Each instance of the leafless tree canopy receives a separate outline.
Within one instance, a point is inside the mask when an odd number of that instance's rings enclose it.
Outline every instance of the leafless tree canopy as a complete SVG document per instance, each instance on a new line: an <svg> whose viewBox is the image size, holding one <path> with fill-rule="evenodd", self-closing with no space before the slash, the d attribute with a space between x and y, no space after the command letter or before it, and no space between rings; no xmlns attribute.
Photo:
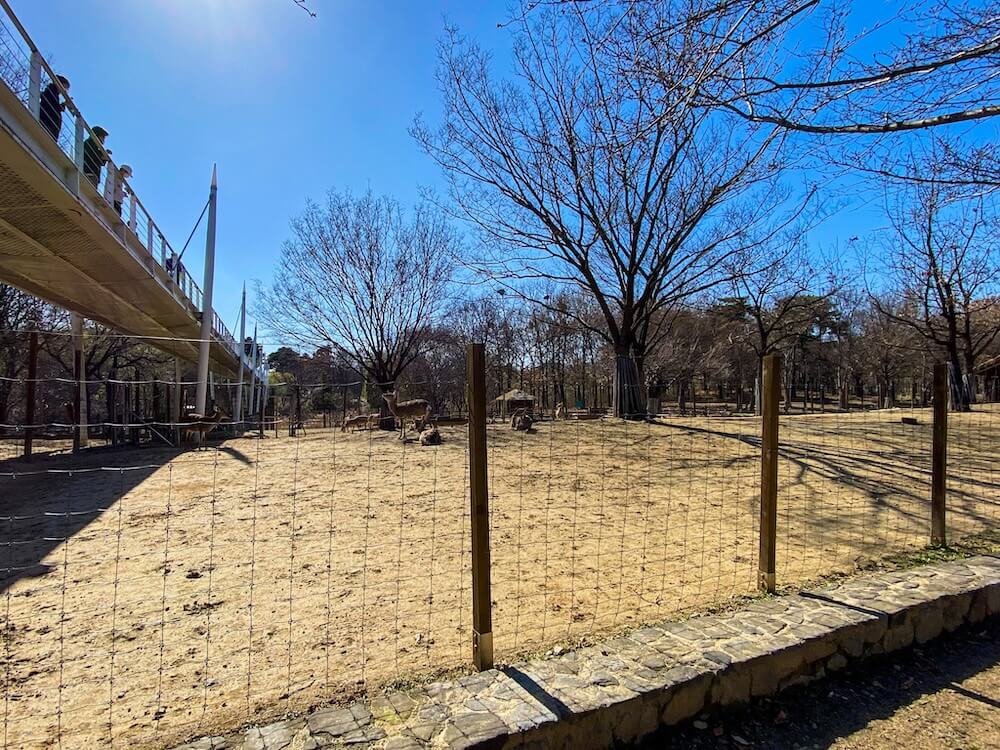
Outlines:
<svg viewBox="0 0 1000 750"><path fill-rule="evenodd" d="M445 170L456 212L480 229L487 246L476 260L477 270L509 289L556 313L561 311L535 289L558 287L586 296L600 312L598 319L574 317L576 323L605 338L620 358L618 414L637 414L644 408L638 393L643 357L665 333L666 311L724 280L725 261L752 243L765 241L789 221L789 194L775 182L787 165L781 151L785 129L686 104L688 93L670 84L670 77L689 79L693 68L711 67L715 51L699 47L694 36L684 54L663 59L663 76L637 76L619 64L623 54L640 55L647 45L643 39L619 32L620 17L608 12L582 15L547 6L516 21L515 81L494 78L487 54L452 31L441 46L438 76L446 110L440 128L418 121L413 132L422 146Z"/></svg>
<svg viewBox="0 0 1000 750"><path fill-rule="evenodd" d="M419 353L427 332L443 308L459 243L443 215L427 205L418 206L408 220L394 200L369 193L359 196L331 191L323 205L311 203L292 223L293 238L285 244L271 288L262 290L259 315L269 328L283 338L311 348L330 345L381 387L390 387Z"/></svg>
<svg viewBox="0 0 1000 750"><path fill-rule="evenodd" d="M921 182L910 183L889 193L887 210L892 232L880 246L873 262L876 288L870 295L875 308L884 316L924 338L933 349L945 354L953 369L956 400L966 408L975 389L971 381L978 358L989 349L1000 334L1000 319L997 315L997 300L1000 295L1000 252L996 249L1000 226L992 204L981 196L970 200L952 186L933 181L939 166L933 155L910 166L925 177Z"/></svg>
<svg viewBox="0 0 1000 750"><path fill-rule="evenodd" d="M880 6L859 30L851 13L867 8L865 4L831 0L590 0L563 4L594 29L608 26L606 17L618 17L605 43L618 51L620 64L637 76L652 76L664 81L686 101L699 106L723 107L742 117L810 133L873 134L930 128L1000 115L1000 85L995 74L1000 52L1000 17L992 4L975 0L925 0ZM678 78L674 58L689 59L685 75ZM696 48L705 48L709 54L692 55ZM665 109L675 105L677 100L666 100Z"/></svg>

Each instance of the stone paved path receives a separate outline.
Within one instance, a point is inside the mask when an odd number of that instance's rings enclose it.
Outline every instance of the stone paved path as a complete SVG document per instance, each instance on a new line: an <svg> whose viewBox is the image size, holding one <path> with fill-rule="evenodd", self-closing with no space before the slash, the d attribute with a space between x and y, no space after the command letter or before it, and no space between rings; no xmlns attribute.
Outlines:
<svg viewBox="0 0 1000 750"><path fill-rule="evenodd" d="M577 651L381 696L365 704L321 709L307 716L258 727L230 737L206 737L184 746L184 750L299 750L344 746L408 750L475 747L596 748L630 743L716 707L726 707L801 685L845 668L850 661L929 642L941 634L1000 615L1000 557L985 555L903 571L867 575L811 592L760 600L737 612L648 627Z"/></svg>
<svg viewBox="0 0 1000 750"><path fill-rule="evenodd" d="M748 747L763 750L829 749L834 750L937 750L941 748L982 749L1000 747L1000 620L994 620L888 657L874 657L816 683L772 698L756 700L744 707L706 713L679 726L667 728L647 740L638 750L710 750Z"/></svg>

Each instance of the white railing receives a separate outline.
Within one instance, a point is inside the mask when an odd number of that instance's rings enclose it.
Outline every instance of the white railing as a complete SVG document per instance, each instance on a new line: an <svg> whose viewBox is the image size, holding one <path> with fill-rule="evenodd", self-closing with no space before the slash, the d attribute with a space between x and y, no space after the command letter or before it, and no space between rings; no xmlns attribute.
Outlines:
<svg viewBox="0 0 1000 750"><path fill-rule="evenodd" d="M0 79L48 133L60 150L76 167L75 177L83 190L92 189L103 203L104 216L100 217L112 232L142 247L163 270L178 294L191 304L195 311L202 311L203 297L202 290L183 264L121 171L122 166L111 159L112 151L107 150L83 116L64 85L59 80L5 0L0 0L3 14L0 18ZM246 363L239 345L220 317L213 311L212 334ZM131 235L127 239L119 233L126 231Z"/></svg>

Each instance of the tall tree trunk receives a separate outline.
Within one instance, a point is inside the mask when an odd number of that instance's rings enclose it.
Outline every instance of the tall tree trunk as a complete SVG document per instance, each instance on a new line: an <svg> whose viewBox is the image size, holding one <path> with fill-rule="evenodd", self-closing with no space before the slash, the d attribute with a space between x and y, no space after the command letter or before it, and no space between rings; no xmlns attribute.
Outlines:
<svg viewBox="0 0 1000 750"><path fill-rule="evenodd" d="M958 411L970 411L970 405L966 385L964 380L960 356L956 340L953 338L949 341L948 352L950 368L949 379L953 408Z"/></svg>
<svg viewBox="0 0 1000 750"><path fill-rule="evenodd" d="M630 347L626 345L615 345L615 367L613 385L613 392L614 416L626 419L645 419L645 405L642 399L640 373L638 364L630 351Z"/></svg>

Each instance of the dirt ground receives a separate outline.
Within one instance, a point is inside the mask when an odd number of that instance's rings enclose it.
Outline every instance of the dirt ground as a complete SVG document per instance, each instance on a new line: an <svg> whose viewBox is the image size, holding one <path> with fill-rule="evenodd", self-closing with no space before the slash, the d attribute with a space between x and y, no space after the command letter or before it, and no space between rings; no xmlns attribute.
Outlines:
<svg viewBox="0 0 1000 750"><path fill-rule="evenodd" d="M3 613L4 738L6 747L157 747L405 680L466 667L471 648L466 428L446 427L439 448L399 442L393 433L312 430L297 438L229 439L207 450L117 449L0 462L5 579L0 609ZM532 435L493 426L489 435L495 645L498 661L721 603L753 592L756 578L760 423L755 417L670 418L657 424L625 424L611 420L541 423ZM784 584L854 568L891 551L922 546L928 538L931 425L928 411L897 410L851 414L790 415L781 418L778 575ZM953 538L1000 523L1000 408L950 417L949 528Z"/></svg>
<svg viewBox="0 0 1000 750"><path fill-rule="evenodd" d="M1000 747L1000 624L996 620L942 638L925 646L862 663L805 688L788 692L772 699L757 700L742 709L705 715L677 727L665 729L642 746L651 750L713 750L753 748L759 750L897 750L902 747L911 750L986 750Z"/></svg>

